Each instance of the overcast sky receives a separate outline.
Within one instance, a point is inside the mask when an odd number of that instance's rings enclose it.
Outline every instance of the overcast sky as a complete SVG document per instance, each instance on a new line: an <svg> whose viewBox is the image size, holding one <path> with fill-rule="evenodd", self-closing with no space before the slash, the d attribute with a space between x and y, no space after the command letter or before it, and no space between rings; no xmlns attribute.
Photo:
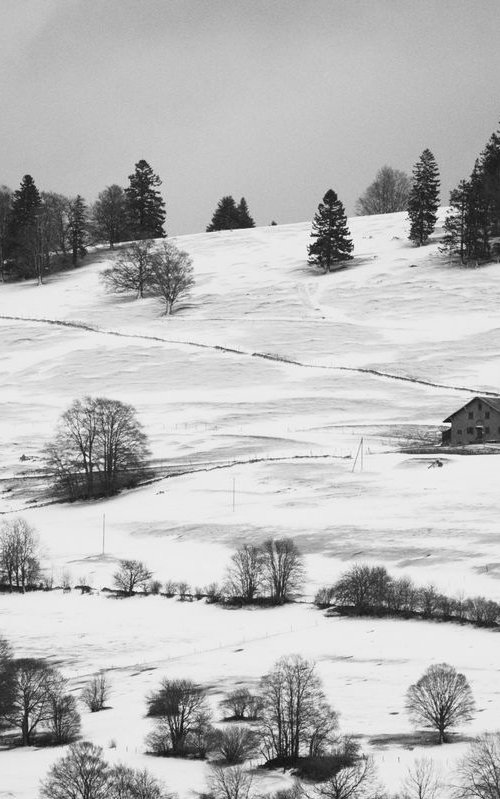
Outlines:
<svg viewBox="0 0 500 799"><path fill-rule="evenodd" d="M500 0L0 0L0 182L17 188L24 173L32 174L39 188L94 200L98 192L111 183L125 185L136 161L144 157L162 179L170 234L203 231L221 195L245 196L257 224L298 222L310 219L327 188L334 188L352 214L355 201L384 163L408 171L426 146L433 151L441 170L444 204L452 187L472 170L474 159L497 126L500 115Z"/></svg>

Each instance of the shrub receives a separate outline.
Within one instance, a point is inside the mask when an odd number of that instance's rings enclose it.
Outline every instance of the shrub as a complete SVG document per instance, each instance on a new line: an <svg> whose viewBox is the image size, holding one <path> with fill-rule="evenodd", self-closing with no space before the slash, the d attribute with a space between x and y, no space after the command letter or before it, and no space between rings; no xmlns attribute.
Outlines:
<svg viewBox="0 0 500 799"><path fill-rule="evenodd" d="M227 726L215 731L214 736L214 746L216 750L227 764L235 765L242 762L249 757L255 752L257 744L257 735L254 731L242 726Z"/></svg>
<svg viewBox="0 0 500 799"><path fill-rule="evenodd" d="M81 699L87 707L92 713L100 711L104 709L105 705L109 698L110 690L109 682L104 674L100 673L93 678L83 689L81 695Z"/></svg>

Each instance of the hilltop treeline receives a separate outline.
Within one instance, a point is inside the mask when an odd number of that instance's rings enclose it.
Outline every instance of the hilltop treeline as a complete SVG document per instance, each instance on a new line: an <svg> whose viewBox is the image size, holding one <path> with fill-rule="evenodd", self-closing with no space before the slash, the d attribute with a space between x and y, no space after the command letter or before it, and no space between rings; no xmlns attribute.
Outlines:
<svg viewBox="0 0 500 799"><path fill-rule="evenodd" d="M355 564L340 577L333 585L321 588L317 593L314 601L319 608L331 610L341 614L363 616L394 616L404 618L418 618L469 623L479 626L496 627L500 625L500 604L481 596L471 597L460 596L451 597L441 593L432 585L417 587L409 577L396 578L390 575L385 567L362 564Z"/></svg>

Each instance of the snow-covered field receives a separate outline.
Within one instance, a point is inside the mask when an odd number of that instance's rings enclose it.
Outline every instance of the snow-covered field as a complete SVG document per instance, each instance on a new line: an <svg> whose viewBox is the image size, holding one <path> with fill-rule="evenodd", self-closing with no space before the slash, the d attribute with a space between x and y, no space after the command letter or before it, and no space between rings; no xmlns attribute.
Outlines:
<svg viewBox="0 0 500 799"><path fill-rule="evenodd" d="M76 271L52 277L46 286L0 285L0 441L0 511L8 516L19 511L37 527L56 582L63 569L99 588L108 584L119 557L140 557L158 576L200 585L222 578L231 550L240 542L292 535L306 555L309 593L357 559L381 562L421 583L433 582L448 593L484 594L500 600L498 456L446 456L443 469L429 469L429 457L399 453L401 443L427 433L439 438L440 422L476 392L500 392L500 268L496 263L473 272L452 266L439 254L437 242L418 250L407 245L405 214L351 219L356 258L350 268L329 276L311 274L304 261L310 225L293 225L181 237L176 242L192 254L197 282L190 302L167 320L153 300L120 299L104 293L98 276L112 256L102 250ZM100 668L112 668L112 710L84 718L84 735L107 747L109 757L147 765L183 796L203 788L204 764L155 760L144 755L144 697L164 674L190 676L209 686L214 703L235 682L253 683L282 654L297 652L315 658L333 704L341 713L342 729L363 736L375 752L382 777L394 791L407 762L420 751L406 749L411 728L404 712L404 690L430 663L446 660L468 673L480 710L470 731L497 728L498 637L491 632L433 624L386 621L331 620L306 605L265 611L234 611L154 597L126 601L56 594L0 598L0 632L12 640L18 654L48 654L66 672L76 692L85 677ZM33 497L22 474L38 467L59 415L74 398L87 394L110 396L135 405L151 441L153 454L167 469L194 472L163 480L103 502L29 507ZM39 780L58 751L0 752L0 798L34 799ZM448 770L464 746L456 744L430 751ZM364 471L351 469L361 435L365 444ZM272 790L287 777L267 775L265 789ZM102 556L102 516L106 515L106 553Z"/></svg>

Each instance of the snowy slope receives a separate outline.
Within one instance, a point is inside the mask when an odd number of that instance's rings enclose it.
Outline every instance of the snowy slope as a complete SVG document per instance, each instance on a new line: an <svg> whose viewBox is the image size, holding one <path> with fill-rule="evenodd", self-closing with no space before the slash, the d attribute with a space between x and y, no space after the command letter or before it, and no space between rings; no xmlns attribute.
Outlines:
<svg viewBox="0 0 500 799"><path fill-rule="evenodd" d="M494 264L473 272L452 266L438 253L438 241L418 250L408 245L404 214L351 219L356 258L348 269L329 275L312 275L305 261L310 225L293 225L181 237L176 242L193 256L196 284L190 301L168 320L155 302L106 295L98 277L114 255L101 250L79 269L52 278L45 286L0 285L0 441L0 513L20 512L39 529L48 566L57 581L63 569L98 588L109 583L119 557L143 558L161 579L187 579L193 586L222 579L231 550L240 542L291 534L307 555L308 593L355 560L369 559L451 592L484 593L499 600L500 546L498 539L498 456L448 457L443 469L428 469L429 459L400 454L400 443L415 433L439 432L440 422L476 391L500 392L500 267ZM155 598L119 603L104 598L54 595L39 597L0 597L0 628L22 653L49 653L66 671L76 691L87 673L115 666L113 710L85 720L83 732L105 746L115 737L118 746L106 754L156 769L181 796L203 787L203 765L152 761L142 753L148 725L142 717L145 693L166 673L178 675L176 658L182 658L182 672L211 686L214 703L229 683L255 680L281 654L297 651L318 659L332 702L342 711L342 728L367 736L390 736L386 750L375 749L382 774L394 791L409 753L399 749L410 727L402 711L404 688L432 661L448 659L473 677L483 711L474 729L495 728L498 709L496 689L490 687L496 670L493 633L390 622L331 621L307 607L236 613ZM89 393L115 397L135 405L151 440L153 455L167 468L189 472L102 502L29 507L33 494L23 475L38 467L59 415L74 398ZM0 798L33 799L39 778L58 752L0 752ZM361 434L365 443L364 472L351 470ZM106 514L106 553L102 554L102 514ZM440 756L453 762L461 747Z"/></svg>

